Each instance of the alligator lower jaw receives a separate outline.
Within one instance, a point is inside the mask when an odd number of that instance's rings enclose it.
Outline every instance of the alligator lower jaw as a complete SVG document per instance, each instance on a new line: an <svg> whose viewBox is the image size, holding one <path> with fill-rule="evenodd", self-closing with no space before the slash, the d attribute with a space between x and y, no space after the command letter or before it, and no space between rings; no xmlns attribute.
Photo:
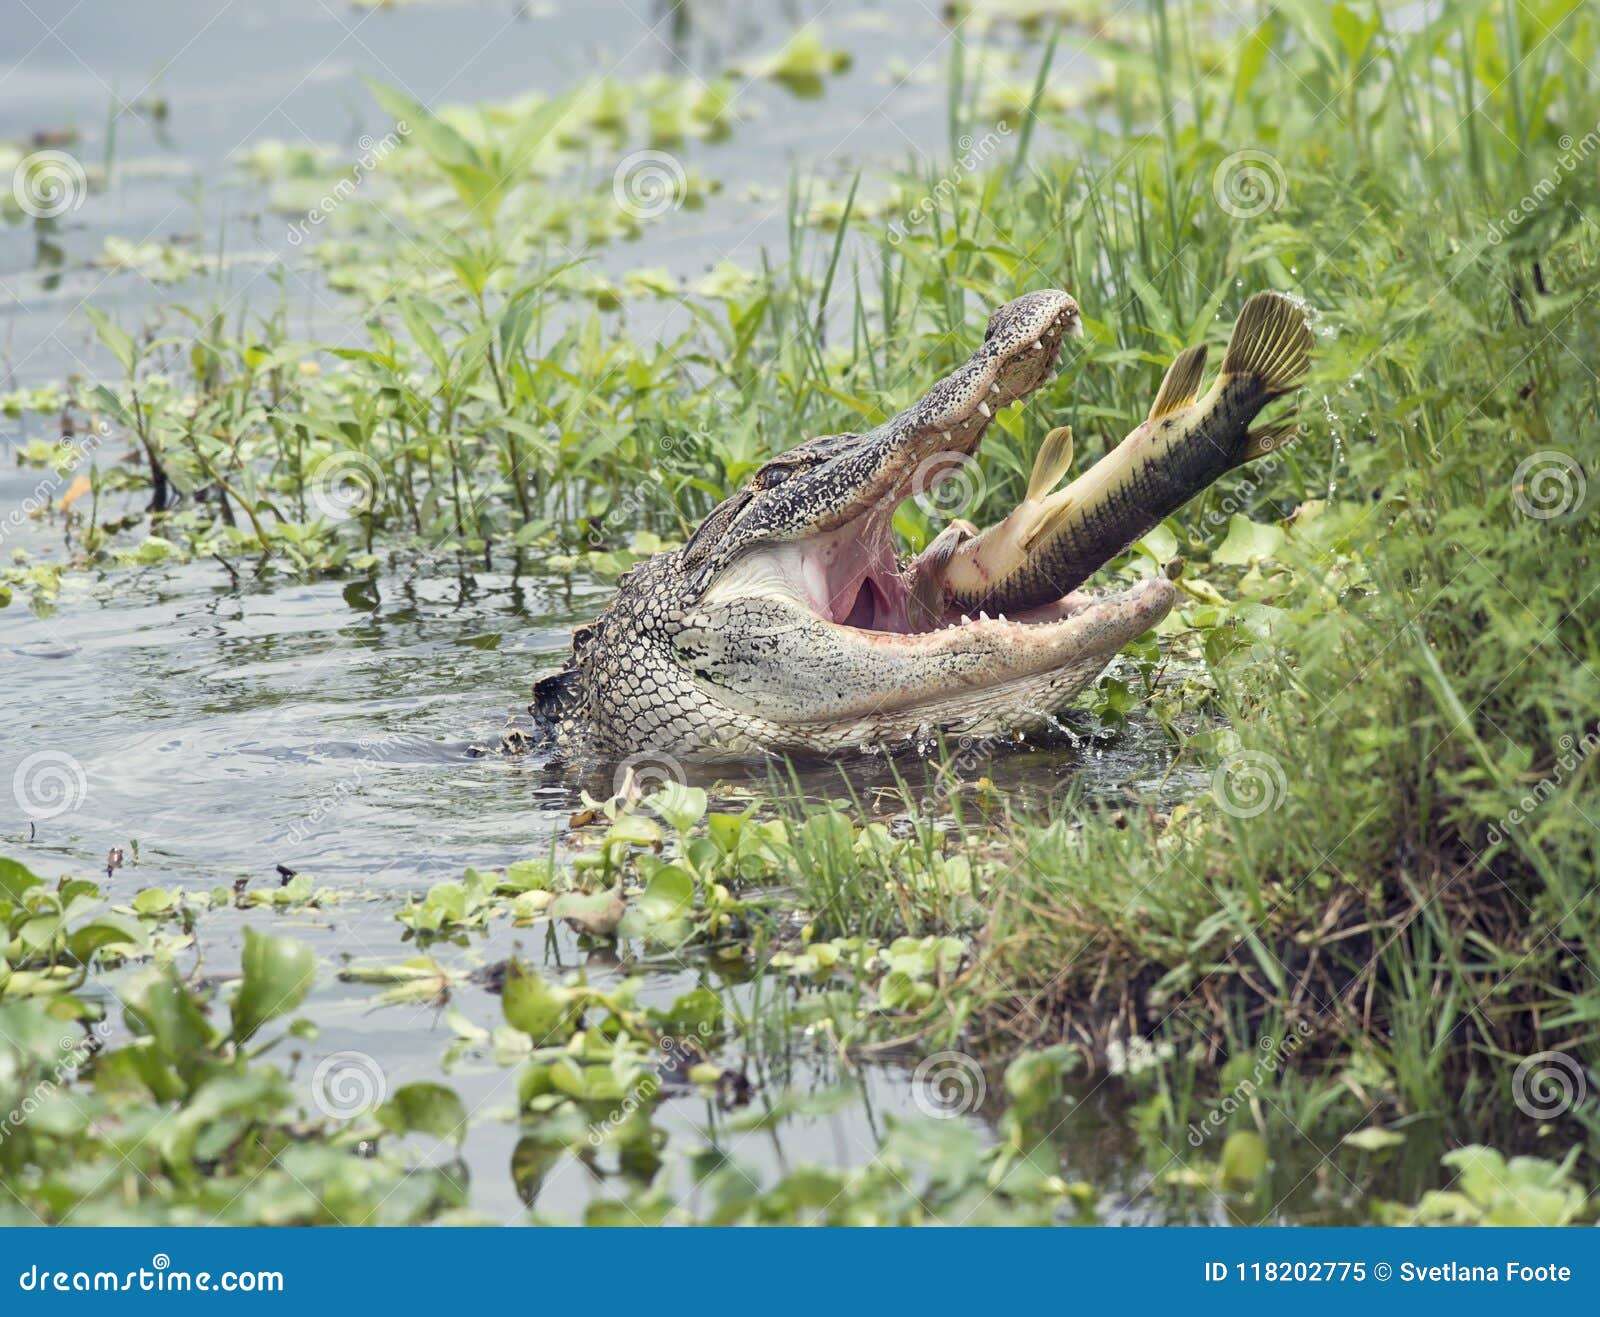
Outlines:
<svg viewBox="0 0 1600 1317"><path fill-rule="evenodd" d="M1177 602L1173 582L1157 576L1118 592L1073 594L1024 618L968 620L930 631L901 632L831 624L832 644L820 648L843 671L856 674L856 684L836 691L825 721L851 729L848 739L892 740L934 725L995 734L1038 727L1092 683L1126 644L1155 627Z"/></svg>
<svg viewBox="0 0 1600 1317"><path fill-rule="evenodd" d="M1050 604L1015 615L961 617L933 629L914 631L857 629L865 642L930 653L989 652L1008 669L1032 673L1101 653L1108 661L1122 646L1160 623L1177 600L1177 589L1164 577L1148 578L1122 590L1079 590Z"/></svg>

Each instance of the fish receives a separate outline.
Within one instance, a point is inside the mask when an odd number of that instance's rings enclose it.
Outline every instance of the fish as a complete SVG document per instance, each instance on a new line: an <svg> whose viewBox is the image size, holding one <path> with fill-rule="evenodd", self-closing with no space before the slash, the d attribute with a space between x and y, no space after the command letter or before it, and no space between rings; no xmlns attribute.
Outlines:
<svg viewBox="0 0 1600 1317"><path fill-rule="evenodd" d="M1272 423L1251 428L1256 416L1271 402L1296 390L1308 371L1314 340L1303 305L1282 293L1262 291L1246 301L1232 331L1217 378L1201 398L1208 348L1203 344L1184 349L1170 364L1147 417L1114 449L1064 488L1055 488L1070 467L1074 443L1070 426L1051 429L1037 455L1023 500L1004 520L979 533L965 523L950 526L911 564L911 609L922 625L939 626L952 615L1012 614L1072 606L1067 598L1093 574L1226 473L1287 445L1299 430L1292 411Z"/></svg>

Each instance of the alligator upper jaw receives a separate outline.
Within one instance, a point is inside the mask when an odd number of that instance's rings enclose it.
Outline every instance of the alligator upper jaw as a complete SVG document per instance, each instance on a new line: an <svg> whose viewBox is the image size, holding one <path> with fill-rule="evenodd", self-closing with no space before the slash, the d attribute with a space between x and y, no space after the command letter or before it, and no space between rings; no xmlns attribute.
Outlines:
<svg viewBox="0 0 1600 1317"><path fill-rule="evenodd" d="M864 436L854 450L841 454L831 470L817 472L818 483L834 480L836 490L827 513L812 526L812 533L825 533L869 517L887 524L897 506L908 498L931 491L976 451L996 411L1023 400L1055 379L1065 338L1082 336L1081 314L1074 298L1058 289L1029 293L999 308L991 318L984 342L966 362L933 385L915 403Z"/></svg>
<svg viewBox="0 0 1600 1317"><path fill-rule="evenodd" d="M994 312L983 345L966 363L933 386L919 401L867 437L862 448L839 458L867 468L853 472L848 494L836 500L832 514L782 552L785 574L801 583L800 592L813 613L823 621L872 635L935 634L954 626L977 627L974 637L989 634L982 628L1055 623L1097 602L1095 596L1081 592L1009 618L964 618L952 613L929 619L911 596L917 561L899 563L891 521L897 507L909 498L930 492L976 449L996 409L1024 400L1054 378L1065 338L1082 336L1080 312L1072 296L1058 290L1043 290L1017 299Z"/></svg>

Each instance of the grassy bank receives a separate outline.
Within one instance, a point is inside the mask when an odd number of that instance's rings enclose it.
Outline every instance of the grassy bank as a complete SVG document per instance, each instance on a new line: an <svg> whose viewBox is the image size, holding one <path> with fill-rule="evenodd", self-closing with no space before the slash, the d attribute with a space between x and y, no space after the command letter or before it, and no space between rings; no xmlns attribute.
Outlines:
<svg viewBox="0 0 1600 1317"><path fill-rule="evenodd" d="M73 554L5 569L19 600L47 609L62 570L213 554L239 577L369 572L381 561L508 560L609 575L684 533L771 451L884 419L970 351L990 307L1034 286L1067 287L1083 305L1088 336L1043 400L997 419L960 513L986 523L1015 504L1040 437L1069 418L1088 461L1143 417L1166 363L1183 345L1220 339L1250 291L1281 287L1311 306L1319 343L1295 445L1219 484L1109 571L1128 576L1176 553L1188 561L1186 607L1096 692L1092 716L1108 735L1134 705L1169 728L1178 762L1213 789L1174 808L1132 798L1115 811L1063 802L1032 817L973 784L993 746L951 750L962 787L938 791L940 826L770 804L743 821L672 795L578 829L577 859L435 889L398 913L408 936L471 939L491 920L571 920L591 933L694 950L757 989L737 1011L696 998L669 1012L513 973L505 1007L532 1167L620 1109L663 1039L704 1026L675 1080L717 1094L725 1040L813 1035L849 1057L957 1048L989 1078L999 1144L936 1147L902 1131L861 1181L799 1174L754 1193L706 1151L703 1214L721 1220L803 1220L859 1198L874 1219L1072 1217L1095 1199L1051 1161L1073 1083L1132 1102L1144 1158L1162 1192L1248 1191L1243 1215L1264 1215L1321 1168L1366 1184L1418 1146L1436 1184L1462 1182L1425 1217L1578 1219L1599 1147L1599 862L1600 610L1592 600L1600 294L1600 19L1572 2L1451 4L1404 27L1374 6L1287 4L1226 24L1156 4L1135 31L1088 44L1109 70L1103 82L1066 91L1042 39L1026 47L1033 72L1009 92L952 63L952 160L914 176L864 176L842 197L796 187L790 251L763 269L718 269L690 288L650 271L607 283L570 259L569 246L620 238L634 222L586 179L574 141L648 114L617 88L584 89L564 101L434 113L382 88L374 94L407 129L315 252L360 329L336 345L288 341L281 316L195 315L97 330L121 373L65 393L74 434L99 435L86 491L62 511ZM350 1171L318 1150L419 1131L452 1138L464 1120L441 1085L421 1086L356 1130L303 1127L250 1040L305 996L292 948L265 941L235 998L159 975L129 988L132 1041L72 1069L127 1120L171 1118L186 1135L146 1168L161 1209L218 1210L193 1168L219 1159L247 1182L292 1146L336 1203ZM187 907L136 910L122 931L74 936L79 918L12 873L8 1033L47 1057L46 1027L96 1021L78 970L117 958L171 963L149 940ZM61 1115L0 1155L27 1205L62 1211L65 1167L119 1156L102 1114ZM676 1200L655 1179L651 1100L609 1125L606 1148L637 1168L625 1212L663 1216ZM408 1186L403 1220L454 1212L464 1199L451 1176L343 1159ZM632 338L617 310L655 297L676 305L684 323L664 345ZM1474 1152L1439 1170L1439 1149L1482 1143L1576 1161L1560 1171ZM899 527L916 547L945 519L909 504ZM684 103L681 131L715 132L723 110ZM327 1219L283 1181L285 1219ZM197 1129L219 1119L237 1137L196 1148Z"/></svg>

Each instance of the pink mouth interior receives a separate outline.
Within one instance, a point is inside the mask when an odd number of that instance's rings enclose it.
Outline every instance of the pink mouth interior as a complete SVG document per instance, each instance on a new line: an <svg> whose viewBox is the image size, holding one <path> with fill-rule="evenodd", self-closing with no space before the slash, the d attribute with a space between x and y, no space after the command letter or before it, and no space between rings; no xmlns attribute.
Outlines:
<svg viewBox="0 0 1600 1317"><path fill-rule="evenodd" d="M806 593L813 610L827 621L869 631L903 634L910 633L907 615L908 585L899 570L889 518L887 514L871 513L834 531L807 539L802 548Z"/></svg>
<svg viewBox="0 0 1600 1317"><path fill-rule="evenodd" d="M910 586L898 563L890 520L887 514L870 513L836 530L807 539L801 549L807 600L818 616L832 623L870 632L900 635L920 633L927 629L910 625L908 605ZM1023 624L1044 624L1065 619L1096 601L1094 593L1077 591L1049 604L1007 615L1005 621ZM933 631L962 624L959 616L949 613Z"/></svg>
<svg viewBox="0 0 1600 1317"><path fill-rule="evenodd" d="M832 531L808 537L800 547L806 597L817 615L830 622L874 633L905 635L928 630L909 621L910 583L899 567L890 510L873 510ZM1053 377L1065 322L1058 320L1040 335L1049 350L1022 349L998 368L995 391L986 397L996 406L1026 397ZM944 434L956 454L969 454L976 449L993 411L980 410L974 402L964 418L940 420L952 428ZM1080 592L1034 609L1008 615L1007 621L1018 623L1046 623L1061 620L1094 601L1095 596ZM961 617L950 613L933 630L961 624Z"/></svg>

